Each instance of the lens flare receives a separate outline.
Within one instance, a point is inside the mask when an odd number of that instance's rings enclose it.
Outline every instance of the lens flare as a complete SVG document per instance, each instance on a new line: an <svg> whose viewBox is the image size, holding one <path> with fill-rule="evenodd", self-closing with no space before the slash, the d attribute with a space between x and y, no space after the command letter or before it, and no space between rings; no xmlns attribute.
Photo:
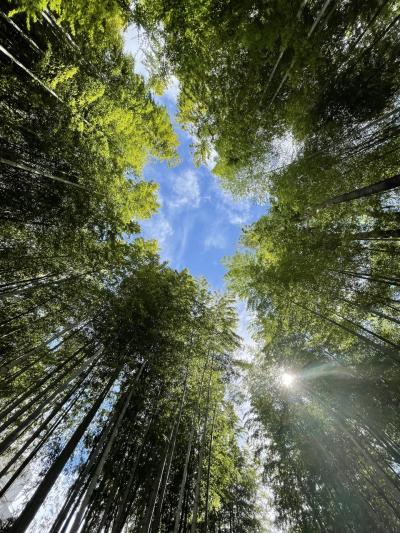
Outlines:
<svg viewBox="0 0 400 533"><path fill-rule="evenodd" d="M294 377L292 374L285 372L283 372L281 376L281 381L282 385L286 387L290 387L293 383L295 378Z"/></svg>

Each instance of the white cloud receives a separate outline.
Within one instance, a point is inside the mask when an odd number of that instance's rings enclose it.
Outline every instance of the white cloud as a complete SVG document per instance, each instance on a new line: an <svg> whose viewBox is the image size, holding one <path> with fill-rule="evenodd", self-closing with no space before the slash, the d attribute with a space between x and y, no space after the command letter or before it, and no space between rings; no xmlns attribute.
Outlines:
<svg viewBox="0 0 400 533"><path fill-rule="evenodd" d="M211 190L211 194L213 201L217 201L219 205L219 210L221 214L230 224L242 226L251 222L252 218L251 209L252 205L249 200L236 200L227 192L222 189L217 181L215 177Z"/></svg>
<svg viewBox="0 0 400 533"><path fill-rule="evenodd" d="M153 239L158 241L160 252L162 259L169 259L170 255L171 242L174 232L171 224L163 213L164 212L159 212L150 219L142 222L142 234L145 239L153 240Z"/></svg>
<svg viewBox="0 0 400 533"><path fill-rule="evenodd" d="M156 229L155 234L160 244L160 246L164 246L169 238L172 237L173 233L174 233L171 225L164 215L160 214L157 222L156 223Z"/></svg>
<svg viewBox="0 0 400 533"><path fill-rule="evenodd" d="M251 324L254 320L254 315L247 309L246 302L242 300L237 300L236 305L236 309L238 316L239 321L238 322L237 333L242 339L242 345L240 350L239 357L243 359L250 362L252 359L252 354L256 348L256 344L252 337L250 329L251 328Z"/></svg>
<svg viewBox="0 0 400 533"><path fill-rule="evenodd" d="M206 237L204 241L204 245L205 249L223 249L227 247L227 241L226 237L224 233L218 226L214 226L212 232Z"/></svg>
<svg viewBox="0 0 400 533"><path fill-rule="evenodd" d="M224 206L229 222L234 225L238 225L242 226L249 223L252 220L250 203L246 202L233 203L231 204L225 204Z"/></svg>
<svg viewBox="0 0 400 533"><path fill-rule="evenodd" d="M146 55L149 50L148 41L144 30L133 24L132 23L123 34L124 44L124 52L133 55L135 62L135 67L134 69L137 74L143 75L145 79L149 79L149 71L146 65Z"/></svg>
<svg viewBox="0 0 400 533"><path fill-rule="evenodd" d="M176 248L173 255L174 257L174 262L175 266L179 269L183 267L182 263L183 257L186 251L186 247L188 242L188 238L193 225L193 220L188 220L182 225Z"/></svg>
<svg viewBox="0 0 400 533"><path fill-rule="evenodd" d="M195 208L199 207L200 201L200 187L197 174L193 170L189 170L175 177L172 183L172 194L168 201L169 206L174 209L178 209L186 207Z"/></svg>
<svg viewBox="0 0 400 533"><path fill-rule="evenodd" d="M205 162L205 164L210 171L212 172L212 171L216 164L217 163L218 155L216 151L212 145L210 151L210 152Z"/></svg>
<svg viewBox="0 0 400 533"><path fill-rule="evenodd" d="M180 90L180 85L178 80L175 76L171 76L168 86L166 90L163 95L165 97L176 105L178 98Z"/></svg>

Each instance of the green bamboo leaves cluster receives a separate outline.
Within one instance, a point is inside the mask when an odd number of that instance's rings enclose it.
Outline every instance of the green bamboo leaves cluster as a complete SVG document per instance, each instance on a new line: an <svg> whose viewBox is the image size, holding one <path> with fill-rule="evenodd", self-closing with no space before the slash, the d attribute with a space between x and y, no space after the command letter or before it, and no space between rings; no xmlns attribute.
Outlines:
<svg viewBox="0 0 400 533"><path fill-rule="evenodd" d="M165 87L171 75L179 80L179 121L194 136L197 163L216 157L215 173L234 196L268 199L268 212L243 232L240 251L227 261L230 290L247 301L255 317L253 327L260 347L247 374L250 408L247 418L256 463L260 461L278 525L292 532L395 532L400 529L399 324L399 100L400 8L398 0L335 1L196 0L168 1L8 0L0 15L0 148L1 227L0 232L0 453L1 498L24 482L27 496L3 521L4 530L95 531L175 532L222 531L250 533L263 530L258 517L257 474L236 439L240 428L224 386L236 375L231 361L238 346L232 302L226 295L211 294L205 284L160 264L154 245L134 236L140 231L139 222L156 211L155 184L142 179L143 168L151 156L175 163L177 142L165 109L156 104L150 92ZM134 60L124 54L121 33L131 21L145 30L152 52L149 83L133 73Z"/></svg>
<svg viewBox="0 0 400 533"><path fill-rule="evenodd" d="M234 292L247 300L256 317L254 327L261 349L248 376L251 399L251 426L264 464L265 482L274 493L278 520L292 531L397 531L399 527L399 426L398 419L400 342L399 319L399 114L398 103L400 80L397 68L400 42L398 36L400 8L398 1L344 2L227 1L179 2L179 6L162 1L135 3L136 17L156 41L164 44L154 48L161 78L173 73L180 81L180 120L197 138L197 157L203 161L215 147L217 164L214 170L223 185L236 196L268 199L270 206L265 216L243 231L241 251L227 261L229 282ZM291 387L281 378L285 371L293 377Z"/></svg>
<svg viewBox="0 0 400 533"><path fill-rule="evenodd" d="M213 145L218 153L216 171L231 189L241 192L253 189L254 181L262 183L269 163L274 161L274 140L289 131L299 140L304 140L322 127L343 126L372 119L394 101L398 87L397 73L391 67L399 52L397 36L398 2L365 1L360 5L354 2L264 1L225 1L180 2L178 6L161 0L153 2L140 1L134 4L135 17L154 38L156 54L159 58L159 76L164 77L172 71L179 78L182 88L180 96L180 114L182 122L196 134L198 158L204 158Z"/></svg>
<svg viewBox="0 0 400 533"><path fill-rule="evenodd" d="M17 477L32 472L27 488L29 496L18 516L2 523L9 531L20 531L32 526L51 531L62 531L67 527L89 531L121 531L125 524L132 531L158 531L214 529L232 521L237 531L259 531L255 497L257 485L255 474L236 441L237 420L231 405L224 397L224 382L232 371L229 354L238 346L235 328L235 315L228 298L210 294L205 285L198 285L187 272L179 273L159 264L156 256L131 265L132 270L116 289L105 288L101 306L87 324L72 335L57 338L57 349L48 342L40 356L41 372L36 364L37 380L19 391L15 385L8 399L3 396L1 410L5 422L0 428L4 478L8 484L0 490L3 496ZM23 362L32 364L24 371L32 378L32 366L38 358L29 350L24 353ZM56 510L41 518L38 509L45 504ZM67 472L62 483L59 477L69 463L73 474ZM35 474L31 467L40 464ZM64 496L57 500L57 490Z"/></svg>
<svg viewBox="0 0 400 533"><path fill-rule="evenodd" d="M195 281L187 271L179 273L160 263L155 243L138 238L140 220L151 216L157 207L155 183L143 179L143 167L151 157L175 163L177 142L165 108L157 106L144 80L134 73L134 60L123 53L122 33L132 16L128 2L21 1L2 4L0 15L0 150L1 225L0 230L0 529L6 531L80 531L195 532L227 529L244 533L261 531L257 504L258 476L247 455L238 445L239 422L224 389L234 374L232 360L239 345L233 302L226 296L211 293L205 282Z"/></svg>
<svg viewBox="0 0 400 533"><path fill-rule="evenodd" d="M2 261L6 281L21 283L25 279L68 272L74 276L94 275L101 279L106 273L123 266L133 249L123 239L139 231L138 220L150 216L156 209L156 185L143 179L142 170L149 157L165 158L172 162L175 158L176 139L165 109L156 106L142 79L133 72L133 59L122 53L121 29L126 20L119 9L119 23L106 25L102 36L95 47L88 38L87 20L81 31L75 30L72 37L67 24L62 26L55 13L45 13L27 29L25 12L10 18L6 13L14 6L10 5L1 14L2 39L1 59L2 65L1 92L2 96L1 153L2 189L2 242L4 250Z"/></svg>

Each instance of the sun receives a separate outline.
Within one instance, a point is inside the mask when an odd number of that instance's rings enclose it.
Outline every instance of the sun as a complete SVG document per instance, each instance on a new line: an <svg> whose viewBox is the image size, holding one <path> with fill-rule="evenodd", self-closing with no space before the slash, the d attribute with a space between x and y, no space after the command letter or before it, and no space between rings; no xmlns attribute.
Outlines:
<svg viewBox="0 0 400 533"><path fill-rule="evenodd" d="M283 372L281 376L281 381L282 385L286 387L290 387L293 383L295 379L295 378L292 374L285 372Z"/></svg>

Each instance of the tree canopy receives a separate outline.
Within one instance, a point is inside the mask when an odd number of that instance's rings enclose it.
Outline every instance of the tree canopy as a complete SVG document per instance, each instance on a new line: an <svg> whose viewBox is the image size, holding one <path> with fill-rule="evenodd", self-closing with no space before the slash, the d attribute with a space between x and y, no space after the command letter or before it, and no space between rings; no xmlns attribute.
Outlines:
<svg viewBox="0 0 400 533"><path fill-rule="evenodd" d="M395 531L399 528L398 501L399 438L397 421L399 345L398 294L398 189L400 185L398 153L398 72L391 67L399 61L399 2L255 2L215 1L170 3L162 1L135 3L135 19L148 31L153 48L155 77L177 76L181 87L179 106L181 123L195 136L195 155L201 162L215 149L217 162L214 172L220 176L222 186L238 197L254 197L270 204L266 214L243 232L239 253L226 261L231 289L245 300L255 315L254 332L261 347L248 376L251 405L250 423L264 467L265 481L273 492L279 521L292 531Z"/></svg>
<svg viewBox="0 0 400 533"><path fill-rule="evenodd" d="M156 184L143 178L143 169L149 159L158 158L173 164L177 161L177 140L165 108L156 104L146 81L134 72L134 59L123 52L122 32L132 16L129 7L122 2L17 2L2 6L0 51L1 73L0 179L2 196L0 239L0 413L0 500L8 503L24 484L23 496L6 513L2 502L1 529L5 531L120 531L127 529L141 532L214 530L229 527L236 532L262 531L258 516L258 475L247 453L238 445L239 420L224 388L236 372L232 361L239 344L233 303L227 295L212 293L204 281L195 280L187 271L177 272L159 260L155 244L139 238L140 220L151 216L157 208Z"/></svg>
<svg viewBox="0 0 400 533"><path fill-rule="evenodd" d="M330 0L189 0L179 1L7 0L0 10L0 193L0 498L7 503L17 494L12 510L0 516L3 531L132 531L140 533L264 532L263 505L279 530L295 532L395 532L400 530L400 431L398 412L400 398L399 199L399 2L382 0L334 2ZM226 259L228 291L212 292L204 280L173 269L158 258L157 243L140 238L140 222L157 211L157 183L144 178L144 166L155 158L173 165L178 161L178 142L167 111L155 96L174 75L179 82L178 121L192 136L196 163L215 157L220 184L236 198L255 199L266 206L264 215L243 230L238 252ZM124 52L122 32L132 23L147 34L149 80L134 73L134 59ZM256 347L251 361L239 361L235 297L247 301ZM229 387L239 379L239 367L245 370L248 447ZM260 496L260 475L273 506Z"/></svg>
<svg viewBox="0 0 400 533"><path fill-rule="evenodd" d="M342 133L346 129L373 119L394 105L399 85L398 73L390 65L398 60L399 46L397 38L398 2L367 1L363 2L299 1L212 1L171 3L163 1L147 2L143 0L134 4L135 19L148 31L155 44L153 48L159 65L155 73L162 77L174 73L181 83L180 104L180 119L196 136L198 157L205 158L212 145L218 153L218 161L215 172L228 182L245 179L250 189L254 179L274 165L274 141L281 139L288 130L300 144L311 135L327 130Z"/></svg>

